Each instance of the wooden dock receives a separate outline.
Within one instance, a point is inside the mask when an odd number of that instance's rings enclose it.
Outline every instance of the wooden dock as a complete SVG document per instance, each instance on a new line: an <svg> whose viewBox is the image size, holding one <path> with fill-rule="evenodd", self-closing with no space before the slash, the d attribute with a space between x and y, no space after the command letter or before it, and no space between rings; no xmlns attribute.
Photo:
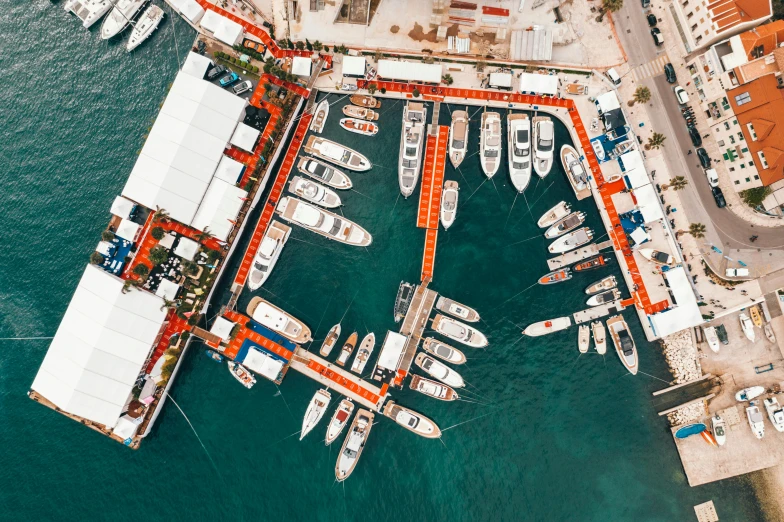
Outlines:
<svg viewBox="0 0 784 522"><path fill-rule="evenodd" d="M626 308L619 299L613 302L593 307L577 312L573 314L574 323L579 324L586 323L614 313L619 313Z"/></svg>
<svg viewBox="0 0 784 522"><path fill-rule="evenodd" d="M593 243L584 247L576 249L547 260L548 266L550 270L556 270L573 264L598 254L600 251L613 247L612 240L608 240L601 243Z"/></svg>
<svg viewBox="0 0 784 522"><path fill-rule="evenodd" d="M402 323L400 334L408 337L401 359L401 362L394 382L395 386L401 386L403 381L408 374L429 317L438 295L435 291L427 289L425 285L418 285L411 304Z"/></svg>

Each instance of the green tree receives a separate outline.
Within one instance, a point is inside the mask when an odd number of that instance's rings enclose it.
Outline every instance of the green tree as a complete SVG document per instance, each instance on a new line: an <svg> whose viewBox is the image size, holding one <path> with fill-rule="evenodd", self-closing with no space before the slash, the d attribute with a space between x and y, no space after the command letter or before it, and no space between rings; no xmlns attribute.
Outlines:
<svg viewBox="0 0 784 522"><path fill-rule="evenodd" d="M370 83L367 88L369 92L372 95L376 93L377 87L375 83Z"/></svg>
<svg viewBox="0 0 784 522"><path fill-rule="evenodd" d="M612 12L616 12L623 7L623 0L602 0L602 7L606 10Z"/></svg>
<svg viewBox="0 0 784 522"><path fill-rule="evenodd" d="M386 94L387 91L386 88L382 87L380 90L381 94Z"/></svg>
<svg viewBox="0 0 784 522"><path fill-rule="evenodd" d="M343 44L341 44L338 49L338 52L345 55L348 54L348 48Z"/></svg>
<svg viewBox="0 0 784 522"><path fill-rule="evenodd" d="M420 97L421 94L419 90L415 88L412 93L413 97L417 98Z"/></svg>
<svg viewBox="0 0 784 522"><path fill-rule="evenodd" d="M649 149L652 148L658 149L663 145L666 138L662 133L654 132L652 136L648 138L647 146Z"/></svg>
<svg viewBox="0 0 784 522"><path fill-rule="evenodd" d="M153 216L153 222L167 222L169 218L169 212L164 209L156 206L156 210Z"/></svg>
<svg viewBox="0 0 784 522"><path fill-rule="evenodd" d="M125 294L129 292L131 288L137 288L141 285L141 281L137 279L126 279L121 290L122 293Z"/></svg>
<svg viewBox="0 0 784 522"><path fill-rule="evenodd" d="M305 47L306 47L308 51L313 51L314 48L312 43L306 38L305 43Z"/></svg>
<svg viewBox="0 0 784 522"><path fill-rule="evenodd" d="M159 241L164 238L165 234L165 230L161 227L159 226L155 226L151 231L151 236L155 239Z"/></svg>
<svg viewBox="0 0 784 522"><path fill-rule="evenodd" d="M195 239L200 243L202 243L206 242L214 237L211 233L209 229L209 227L205 227L204 230L203 230L195 235Z"/></svg>
<svg viewBox="0 0 784 522"><path fill-rule="evenodd" d="M104 230L101 235L102 240L105 241L109 242L113 240L115 238L115 234L108 230Z"/></svg>
<svg viewBox="0 0 784 522"><path fill-rule="evenodd" d="M758 187L741 191L740 195L745 204L752 208L756 208L762 205L763 200L769 196L772 191L770 187L764 186L766 187Z"/></svg>
<svg viewBox="0 0 784 522"><path fill-rule="evenodd" d="M320 52L323 48L324 50L324 46L320 41L316 40L317 41L314 41L312 45L314 50L318 52Z"/></svg>
<svg viewBox="0 0 784 522"><path fill-rule="evenodd" d="M634 94L633 102L642 103L647 103L651 98L651 92L649 88L644 86L639 86L636 90Z"/></svg>
<svg viewBox="0 0 784 522"><path fill-rule="evenodd" d="M669 187L676 191L684 189L688 185L688 180L683 176L677 176L669 183Z"/></svg>
<svg viewBox="0 0 784 522"><path fill-rule="evenodd" d="M148 257L149 261L155 266L159 265L166 262L169 257L168 251L164 248L160 246L156 246L150 250Z"/></svg>
<svg viewBox="0 0 784 522"><path fill-rule="evenodd" d="M689 234L696 238L701 238L705 237L706 227L703 223L691 223L689 229Z"/></svg>
<svg viewBox="0 0 784 522"><path fill-rule="evenodd" d="M452 85L454 82L454 81L453 77L449 74L445 74L442 78L443 83L448 86Z"/></svg>
<svg viewBox="0 0 784 522"><path fill-rule="evenodd" d="M295 45L296 49L299 50L303 50L305 49L305 45L303 42L299 41L297 41Z"/></svg>
<svg viewBox="0 0 784 522"><path fill-rule="evenodd" d="M339 49L337 45L333 45L333 53L338 53L338 51Z"/></svg>
<svg viewBox="0 0 784 522"><path fill-rule="evenodd" d="M149 274L149 269L145 264L141 263L139 263L134 267L133 272L135 274L143 278L146 278Z"/></svg>
<svg viewBox="0 0 784 522"><path fill-rule="evenodd" d="M90 256L90 262L95 265L98 265L103 263L105 259L103 255L98 252L93 252Z"/></svg>

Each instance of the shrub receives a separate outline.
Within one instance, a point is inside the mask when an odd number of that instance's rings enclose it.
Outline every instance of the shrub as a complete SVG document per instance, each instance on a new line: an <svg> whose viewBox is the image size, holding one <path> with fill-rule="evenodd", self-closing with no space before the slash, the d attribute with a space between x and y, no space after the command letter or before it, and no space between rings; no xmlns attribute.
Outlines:
<svg viewBox="0 0 784 522"><path fill-rule="evenodd" d="M155 239L159 241L165 236L165 232L163 228L161 227L154 227L151 231L151 236Z"/></svg>
<svg viewBox="0 0 784 522"><path fill-rule="evenodd" d="M167 261L169 256L167 251L164 247L157 246L150 250L148 258L151 263L156 266L161 264Z"/></svg>
<svg viewBox="0 0 784 522"><path fill-rule="evenodd" d="M91 263L96 265L101 264L103 263L105 259L103 255L97 252L93 252L90 256L90 261Z"/></svg>
<svg viewBox="0 0 784 522"><path fill-rule="evenodd" d="M447 85L448 86L453 84L455 82L454 81L453 77L449 74L445 74L442 79L443 83Z"/></svg>
<svg viewBox="0 0 784 522"><path fill-rule="evenodd" d="M421 94L419 90L415 88L412 93L413 97L417 98L420 97Z"/></svg>
<svg viewBox="0 0 784 522"><path fill-rule="evenodd" d="M133 272L135 274L143 278L146 278L149 274L149 269L145 264L141 263L140 263L134 267Z"/></svg>
<svg viewBox="0 0 784 522"><path fill-rule="evenodd" d="M382 94L386 94L387 90L387 89L382 87L380 90L380 91Z"/></svg>
<svg viewBox="0 0 784 522"><path fill-rule="evenodd" d="M768 196L770 195L771 191L770 187L755 187L757 188L748 189L740 192L740 195L745 204L752 208L756 208L762 205L762 201Z"/></svg>
<svg viewBox="0 0 784 522"><path fill-rule="evenodd" d="M110 231L106 230L104 230L101 235L102 240L107 242L111 241L115 238L115 234Z"/></svg>

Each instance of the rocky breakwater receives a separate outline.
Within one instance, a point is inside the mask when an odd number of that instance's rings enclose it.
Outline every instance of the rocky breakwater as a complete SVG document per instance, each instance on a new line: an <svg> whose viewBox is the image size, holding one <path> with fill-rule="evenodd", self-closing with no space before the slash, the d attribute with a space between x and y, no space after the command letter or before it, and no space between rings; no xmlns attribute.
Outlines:
<svg viewBox="0 0 784 522"><path fill-rule="evenodd" d="M702 376L702 370L698 357L698 353L690 328L668 336L662 339L663 353L673 375L675 384L683 384L698 379ZM705 406L703 402L698 402L675 411L667 415L668 419L673 426L694 422L705 415Z"/></svg>

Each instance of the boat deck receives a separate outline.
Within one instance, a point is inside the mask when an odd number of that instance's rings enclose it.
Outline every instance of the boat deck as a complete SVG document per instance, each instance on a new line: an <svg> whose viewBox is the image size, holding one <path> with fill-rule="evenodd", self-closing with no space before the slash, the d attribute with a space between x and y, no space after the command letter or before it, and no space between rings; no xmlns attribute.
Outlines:
<svg viewBox="0 0 784 522"><path fill-rule="evenodd" d="M618 300L613 302L593 307L577 312L573 314L574 323L579 325L585 323L616 313L619 313L626 308L621 300Z"/></svg>
<svg viewBox="0 0 784 522"><path fill-rule="evenodd" d="M437 243L438 229L426 229L421 275L421 279L423 282L427 280L432 280L434 269L434 265Z"/></svg>
<svg viewBox="0 0 784 522"><path fill-rule="evenodd" d="M557 270L567 266L571 265L598 254L599 252L608 248L612 248L613 245L611 239L600 243L593 243L585 246L565 253L547 260L548 266L550 270Z"/></svg>
<svg viewBox="0 0 784 522"><path fill-rule="evenodd" d="M400 333L408 337L394 383L397 386L402 386L403 381L408 374L422 336L438 295L435 291L428 289L423 284L416 288L412 302L405 317L401 328Z"/></svg>

